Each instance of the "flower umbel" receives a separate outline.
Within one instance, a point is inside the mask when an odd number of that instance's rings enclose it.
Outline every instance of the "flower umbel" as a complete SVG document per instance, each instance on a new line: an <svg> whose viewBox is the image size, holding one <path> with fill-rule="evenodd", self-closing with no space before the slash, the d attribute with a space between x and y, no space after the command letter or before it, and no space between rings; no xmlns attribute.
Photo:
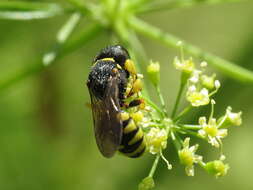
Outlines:
<svg viewBox="0 0 253 190"><path fill-rule="evenodd" d="M197 151L198 147L198 145L197 144L193 146L190 147L189 144L190 139L189 137L185 139L183 143L183 147L182 149L178 151L179 158L181 163L182 164L186 166L185 169L187 175L190 176L194 176L194 164L199 162L202 161L202 156L196 155L195 152Z"/></svg>
<svg viewBox="0 0 253 190"><path fill-rule="evenodd" d="M146 150L155 155L156 156L148 176L143 180L139 186L139 189L146 190L154 187L153 177L159 161L160 159L164 160L167 165L168 169L172 169L172 166L163 154L164 150L167 146L167 140L171 137L172 142L177 151L180 162L185 167L185 171L188 176L194 176L194 166L197 164L209 173L217 177L226 175L229 168L228 164L224 163L225 156L223 153L223 148L222 139L226 137L228 133L228 129L225 129L232 125L238 126L242 124L241 112L236 113L232 112L232 108L228 107L225 114L217 120L214 116L214 108L215 100L210 98L221 88L220 81L216 79L216 74L207 75L203 73L206 71L207 63L202 61L199 68L196 68L192 59L185 60L181 51L181 58L175 58L173 63L177 70L181 71L180 87L176 99L170 118L166 109L164 98L163 98L159 87L159 75L160 68L158 62L151 62L147 69L151 81L156 88L159 99L161 104L161 108L149 100L148 103L152 111L142 117L138 112L131 117L144 129L146 142ZM205 140L213 146L220 149L219 156L220 158L213 161L205 162L204 163L202 155L195 154L199 146L198 144L190 146L190 134L203 140ZM200 117L198 124L185 124L183 118L192 108L208 105L212 105L209 118L204 117ZM191 104L178 113L179 103L185 87L187 87L185 99ZM180 41L179 45L182 51L182 44ZM181 135L185 137L183 142Z"/></svg>

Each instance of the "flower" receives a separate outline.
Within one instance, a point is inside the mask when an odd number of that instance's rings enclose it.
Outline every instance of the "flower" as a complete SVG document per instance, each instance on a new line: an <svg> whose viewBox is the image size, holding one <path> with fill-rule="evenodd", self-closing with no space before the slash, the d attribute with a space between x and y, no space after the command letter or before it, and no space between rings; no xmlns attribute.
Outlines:
<svg viewBox="0 0 253 190"><path fill-rule="evenodd" d="M167 137L168 139L167 131L165 129L161 129L154 127L152 128L151 128L149 132L148 132L146 136L147 148L151 154L155 154L160 153L162 149L165 149L167 145Z"/></svg>
<svg viewBox="0 0 253 190"><path fill-rule="evenodd" d="M212 76L202 75L201 77L201 81L202 85L208 89L213 89L215 86L215 79L216 75L214 73Z"/></svg>
<svg viewBox="0 0 253 190"><path fill-rule="evenodd" d="M160 66L159 62L155 62L151 61L147 68L147 72L151 82L156 86L157 86L160 80Z"/></svg>
<svg viewBox="0 0 253 190"><path fill-rule="evenodd" d="M216 160L206 163L205 168L206 171L211 174L217 177L221 177L226 175L229 168L229 165L228 164L224 164L222 160Z"/></svg>
<svg viewBox="0 0 253 190"><path fill-rule="evenodd" d="M224 117L223 115L218 121L220 129L221 128L225 128L231 126L240 126L242 123L242 119L241 117L242 113L241 111L237 113L236 112L232 112L232 108L230 106L226 109L226 113Z"/></svg>
<svg viewBox="0 0 253 190"><path fill-rule="evenodd" d="M186 73L192 73L194 71L195 65L192 59L191 58L187 60L179 60L178 57L175 57L174 61L173 62L174 65L176 69Z"/></svg>
<svg viewBox="0 0 253 190"><path fill-rule="evenodd" d="M193 71L191 77L189 79L190 82L193 83L198 83L199 81L200 73L201 75L202 71L196 69L194 70Z"/></svg>
<svg viewBox="0 0 253 190"><path fill-rule="evenodd" d="M197 90L195 85L190 85L188 89L186 95L186 99L190 102L192 106L196 107L209 104L210 100L209 97L209 93L207 89L205 88L203 88L199 91Z"/></svg>
<svg viewBox="0 0 253 190"><path fill-rule="evenodd" d="M189 147L189 144L190 138L186 138L183 143L183 147L182 149L178 151L179 158L181 163L182 164L186 166L185 169L187 175L190 176L194 176L194 163L198 163L198 162L202 161L202 156L196 155L195 152L196 152L198 148L198 144L197 144L193 146Z"/></svg>
<svg viewBox="0 0 253 190"><path fill-rule="evenodd" d="M203 137L208 139L208 141L211 145L217 147L215 148L219 148L221 143L221 138L225 138L227 135L227 129L219 129L217 125L216 119L214 118L210 118L207 124L206 119L206 117L200 117L199 119L199 123L201 127L202 128L198 131L199 135Z"/></svg>
<svg viewBox="0 0 253 190"><path fill-rule="evenodd" d="M228 107L226 111L226 114L228 118L232 125L238 126L242 124L242 120L241 116L242 112L237 112L239 113L232 112L232 108L230 107Z"/></svg>

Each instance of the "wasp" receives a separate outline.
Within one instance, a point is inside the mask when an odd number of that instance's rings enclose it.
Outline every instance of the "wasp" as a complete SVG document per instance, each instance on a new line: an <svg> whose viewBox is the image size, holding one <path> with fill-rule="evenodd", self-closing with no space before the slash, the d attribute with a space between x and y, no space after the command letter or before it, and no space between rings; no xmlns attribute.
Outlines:
<svg viewBox="0 0 253 190"><path fill-rule="evenodd" d="M133 62L130 58L128 51L123 47L119 45L112 46L109 46L101 50L94 59L92 67L88 77L87 84L90 95L95 137L97 145L102 155L109 158L113 156L118 151L129 157L133 158L140 157L145 151L146 145L143 131L129 111L131 109L137 110L145 108L145 103L143 99L139 98L139 94L142 89L141 80L137 73Z"/></svg>

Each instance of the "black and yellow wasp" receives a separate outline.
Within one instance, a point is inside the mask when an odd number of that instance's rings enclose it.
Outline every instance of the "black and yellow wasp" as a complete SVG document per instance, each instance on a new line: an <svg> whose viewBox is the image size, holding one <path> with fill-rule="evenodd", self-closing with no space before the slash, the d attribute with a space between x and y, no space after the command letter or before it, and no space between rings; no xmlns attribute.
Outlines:
<svg viewBox="0 0 253 190"><path fill-rule="evenodd" d="M129 54L126 49L119 45L109 46L101 50L95 58L93 62L94 62L88 77L87 84L90 94L95 136L98 147L103 156L107 157L111 157L118 151L129 157L135 158L141 156L145 151L146 145L143 131L127 110L132 108L143 109L145 106L145 102L138 97L142 87L140 78L138 76L133 62L130 58Z"/></svg>

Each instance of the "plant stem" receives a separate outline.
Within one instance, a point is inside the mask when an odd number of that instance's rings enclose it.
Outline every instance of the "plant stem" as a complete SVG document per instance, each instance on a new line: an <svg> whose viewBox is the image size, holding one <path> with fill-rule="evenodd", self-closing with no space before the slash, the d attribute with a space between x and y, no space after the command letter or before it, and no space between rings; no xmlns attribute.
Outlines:
<svg viewBox="0 0 253 190"><path fill-rule="evenodd" d="M193 107L191 105L187 107L183 110L183 111L178 114L178 116L177 116L172 120L175 122L176 122L181 119L184 115L188 113Z"/></svg>
<svg viewBox="0 0 253 190"><path fill-rule="evenodd" d="M161 117L164 118L166 117L164 112L154 103L148 98L146 96L142 95L142 99L143 97L149 106L150 106L158 112L158 115L159 113Z"/></svg>
<svg viewBox="0 0 253 190"><path fill-rule="evenodd" d="M160 158L160 154L157 154L152 166L152 167L149 173L148 177L153 177L154 174L158 165Z"/></svg>
<svg viewBox="0 0 253 190"><path fill-rule="evenodd" d="M79 22L81 18L81 14L79 13L75 13L73 14L72 14L68 21L65 23L59 31L57 35L57 42L61 44L65 43L65 42L69 37Z"/></svg>
<svg viewBox="0 0 253 190"><path fill-rule="evenodd" d="M55 3L51 3L33 2L15 1L7 1L3 2L0 2L0 10L3 11L48 11L57 10L61 9L60 5Z"/></svg>
<svg viewBox="0 0 253 190"><path fill-rule="evenodd" d="M74 29L77 25L81 18L81 14L77 13L74 13L61 28L58 32L56 38L57 39L56 41L55 48L54 48L43 56L42 61L45 67L49 65L54 61L57 56L57 55L59 52L59 50L61 47L69 37L73 31Z"/></svg>
<svg viewBox="0 0 253 190"><path fill-rule="evenodd" d="M54 63L60 58L61 58L86 44L89 41L96 37L102 30L101 31L101 26L97 24L92 24L92 25L85 29L85 31L80 35L75 40L67 42L59 49L59 52L55 58L53 62ZM25 69L15 73L8 78L2 81L0 81L0 91L3 91L4 89L21 80L37 73L45 69L46 68L43 63L41 59L40 58L37 62L30 67L25 68Z"/></svg>
<svg viewBox="0 0 253 190"><path fill-rule="evenodd" d="M182 145L181 146L181 142L178 138L178 137L175 132L171 131L171 133L172 141L177 151L179 151L180 150Z"/></svg>
<svg viewBox="0 0 253 190"><path fill-rule="evenodd" d="M130 17L129 19L128 17L128 23L133 29L142 34L163 44L168 47L178 48L177 44L179 40L180 41L184 42L182 44L184 51L200 59L205 60L211 65L224 74L236 80L247 83L253 83L253 72L244 68L241 67L233 63L218 57L212 54L203 51L197 47L185 42L181 39L174 36L170 34L162 32L160 29L153 26L141 20L134 17Z"/></svg>
<svg viewBox="0 0 253 190"><path fill-rule="evenodd" d="M193 130L198 130L202 128L200 125L179 125L181 129L182 128Z"/></svg>
<svg viewBox="0 0 253 190"><path fill-rule="evenodd" d="M156 11L165 11L177 8L186 8L191 7L202 4L210 4L227 3L240 2L243 0L201 0L203 1L197 0L173 0L175 1L161 2L155 3L157 2L151 3L143 6L137 7L140 8L135 11L138 13L148 13Z"/></svg>
<svg viewBox="0 0 253 190"><path fill-rule="evenodd" d="M165 116L167 117L168 115L166 108L165 102L162 94L160 90L160 88L158 85L156 88L157 93L159 97L162 108Z"/></svg>
<svg viewBox="0 0 253 190"><path fill-rule="evenodd" d="M173 111L172 112L171 117L173 120L175 116L178 108L179 104L183 91L186 84L187 83L184 83L181 79L181 82L178 92L175 104L174 105Z"/></svg>

